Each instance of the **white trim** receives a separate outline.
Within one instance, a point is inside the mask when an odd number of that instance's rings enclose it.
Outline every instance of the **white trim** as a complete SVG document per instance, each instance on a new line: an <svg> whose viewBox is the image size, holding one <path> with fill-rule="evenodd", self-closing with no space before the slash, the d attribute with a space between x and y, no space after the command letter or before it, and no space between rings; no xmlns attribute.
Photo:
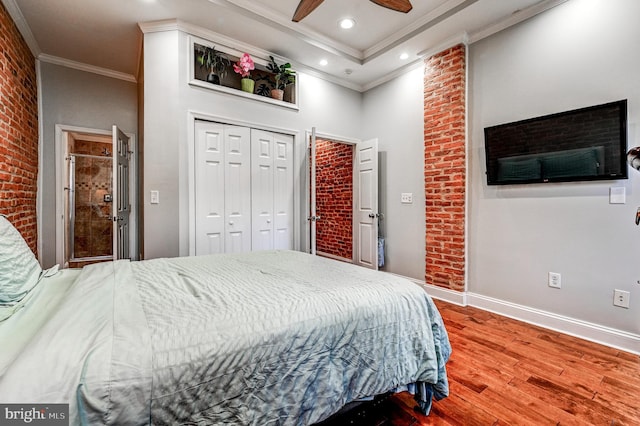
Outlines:
<svg viewBox="0 0 640 426"><path fill-rule="evenodd" d="M42 53L43 54L38 55L38 59L44 62L62 66L82 71L96 74L111 78L127 81L133 83L137 83L137 79L133 75L108 69L87 64L55 56Z"/></svg>
<svg viewBox="0 0 640 426"><path fill-rule="evenodd" d="M295 159L300 148L300 132L296 130L279 127L253 122L244 121L222 116L214 115L193 110L187 110L187 128L188 172L187 180L188 182L188 253L180 253L179 256L193 256L196 252L196 246L195 242L196 238L195 223L196 219L195 200L196 196L195 191L195 177L193 172L195 168L195 124L196 120L204 120L223 124L240 126L260 130L284 134L292 136L294 140L293 146ZM299 170L299 164L294 164L294 227L293 232L294 250L300 250L300 180L299 176L295 174L295 170Z"/></svg>
<svg viewBox="0 0 640 426"><path fill-rule="evenodd" d="M38 163L36 197L36 216L37 238L37 250L38 260L42 266L43 260L43 240L42 235L43 229L42 218L42 214L44 207L43 194L42 190L44 183L43 171L44 145L44 125L43 112L42 89L42 77L40 61L36 59L35 63L36 69L36 84L37 96L38 118Z"/></svg>
<svg viewBox="0 0 640 426"><path fill-rule="evenodd" d="M640 354L640 335L627 332L565 316L477 294L468 292L467 296L469 305L475 307L511 318L584 339L590 341L626 351L636 354Z"/></svg>
<svg viewBox="0 0 640 426"><path fill-rule="evenodd" d="M391 273L409 280L422 287L431 297L461 306L468 306L495 313L499 315L541 327L628 352L640 355L640 335L569 317L501 300L470 292L458 292L428 284L420 280Z"/></svg>
<svg viewBox="0 0 640 426"><path fill-rule="evenodd" d="M41 54L41 50L25 18L15 0L1 0L29 48L32 54L37 58Z"/></svg>
<svg viewBox="0 0 640 426"><path fill-rule="evenodd" d="M471 36L469 42L473 43L488 37L505 29L515 25L568 1L569 0L546 0L546 1L539 3L514 13L508 17L502 20L475 32Z"/></svg>

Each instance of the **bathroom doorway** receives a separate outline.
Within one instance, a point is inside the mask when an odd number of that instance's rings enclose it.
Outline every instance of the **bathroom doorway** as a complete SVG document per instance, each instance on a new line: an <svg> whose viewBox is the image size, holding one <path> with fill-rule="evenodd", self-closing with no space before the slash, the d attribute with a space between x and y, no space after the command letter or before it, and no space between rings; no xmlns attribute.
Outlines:
<svg viewBox="0 0 640 426"><path fill-rule="evenodd" d="M56 209L59 219L56 226L57 252L56 261L64 267L79 268L89 264L126 258L136 259L136 201L135 186L129 183L135 181L135 163L133 159L133 136L124 134L115 125L111 131L96 130L57 125L56 130L57 170L57 186Z"/></svg>
<svg viewBox="0 0 640 426"><path fill-rule="evenodd" d="M112 218L113 188L113 149L111 137L70 132L67 139L68 153L68 185L66 191L67 198L66 205L67 228L65 245L67 254L65 261L72 268L103 261L113 260L113 222Z"/></svg>

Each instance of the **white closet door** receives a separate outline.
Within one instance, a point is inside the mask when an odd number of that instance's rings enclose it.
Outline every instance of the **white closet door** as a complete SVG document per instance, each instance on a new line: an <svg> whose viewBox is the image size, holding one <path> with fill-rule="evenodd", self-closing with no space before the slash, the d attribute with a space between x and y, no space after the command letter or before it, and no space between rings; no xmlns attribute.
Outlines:
<svg viewBox="0 0 640 426"><path fill-rule="evenodd" d="M196 161L195 168L195 199L196 221L195 227L196 237L196 255L220 253L225 253L225 199L223 195L225 190L224 167L225 160L224 155L224 126L216 123L196 121L195 128Z"/></svg>
<svg viewBox="0 0 640 426"><path fill-rule="evenodd" d="M195 125L196 150L195 157L195 169L196 255L208 254L251 251L250 138L250 128L224 125L210 122L197 121Z"/></svg>
<svg viewBox="0 0 640 426"><path fill-rule="evenodd" d="M225 155L225 176L224 197L226 225L225 230L225 252L232 253L251 251L251 175L250 136L251 132L249 128L243 127L224 125Z"/></svg>
<svg viewBox="0 0 640 426"><path fill-rule="evenodd" d="M273 237L274 228L273 224L274 218L274 136L272 133L258 130L252 130L251 134L252 142L252 161L251 165L252 171L252 247L254 251L261 250L268 250L274 248Z"/></svg>
<svg viewBox="0 0 640 426"><path fill-rule="evenodd" d="M274 245L274 249L293 249L293 242L294 184L293 179L294 175L293 168L293 135L274 134L274 139Z"/></svg>
<svg viewBox="0 0 640 426"><path fill-rule="evenodd" d="M293 249L293 136L252 129L252 250L287 249Z"/></svg>

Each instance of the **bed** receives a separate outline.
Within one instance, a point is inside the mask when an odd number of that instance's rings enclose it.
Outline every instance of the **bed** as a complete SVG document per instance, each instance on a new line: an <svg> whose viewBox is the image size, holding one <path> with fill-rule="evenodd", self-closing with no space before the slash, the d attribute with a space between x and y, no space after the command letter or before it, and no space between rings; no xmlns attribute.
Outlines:
<svg viewBox="0 0 640 426"><path fill-rule="evenodd" d="M294 251L274 251L139 261L117 261L87 266L81 270L41 270L22 238L4 217L0 219L0 403L69 403L70 424L187 424L310 425L324 420L349 403L385 393L404 390L414 391L421 410L428 414L432 401L449 395L445 365L451 350L442 320L430 297L418 286L400 277Z"/></svg>

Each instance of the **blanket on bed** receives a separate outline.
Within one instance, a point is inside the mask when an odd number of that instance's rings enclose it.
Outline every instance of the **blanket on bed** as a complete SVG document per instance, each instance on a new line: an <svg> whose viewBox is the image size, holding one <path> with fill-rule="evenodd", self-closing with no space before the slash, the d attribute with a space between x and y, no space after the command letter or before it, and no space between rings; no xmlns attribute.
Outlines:
<svg viewBox="0 0 640 426"><path fill-rule="evenodd" d="M390 391L403 385L414 384L421 389L424 409L429 409L432 391L437 399L448 395L445 365L451 350L440 315L427 294L419 286L399 277L289 250L232 255L219 255L133 262L123 261L87 266L69 289L63 302L0 378L0 399L4 402L69 402L72 424L179 424L306 425L321 421L353 400Z"/></svg>

